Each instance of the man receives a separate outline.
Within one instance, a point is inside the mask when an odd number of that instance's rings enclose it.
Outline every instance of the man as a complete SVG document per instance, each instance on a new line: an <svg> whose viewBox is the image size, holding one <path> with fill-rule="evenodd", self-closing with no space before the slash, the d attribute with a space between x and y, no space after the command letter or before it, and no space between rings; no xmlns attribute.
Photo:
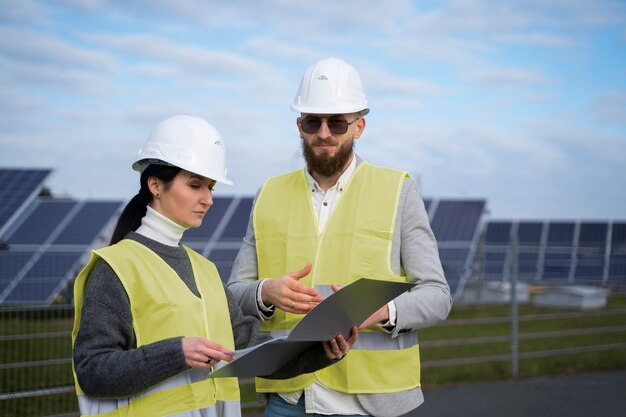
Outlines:
<svg viewBox="0 0 626 417"><path fill-rule="evenodd" d="M359 338L345 359L321 371L286 380L257 379L257 392L269 394L266 416L350 415L400 416L422 404L418 342L415 330L445 320L451 307L451 298L438 255L437 246L416 184L405 172L369 165L353 153L354 141L360 138L366 126L365 117L369 110L359 74L352 66L336 58L327 58L306 69L291 109L301 114L297 121L307 168L268 179L257 195L244 241L233 268L228 285L246 314L257 314L264 320L261 329L277 335L288 331L325 296L331 293L331 284L346 285L362 277L417 283L413 290L403 294L381 308L360 326Z"/></svg>

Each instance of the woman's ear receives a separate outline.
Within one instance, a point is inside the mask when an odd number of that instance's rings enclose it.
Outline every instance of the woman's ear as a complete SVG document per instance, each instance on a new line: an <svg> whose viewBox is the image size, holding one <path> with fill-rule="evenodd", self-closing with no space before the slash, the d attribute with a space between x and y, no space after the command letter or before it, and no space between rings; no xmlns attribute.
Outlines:
<svg viewBox="0 0 626 417"><path fill-rule="evenodd" d="M159 198L163 190L163 183L161 180L154 176L150 176L147 180L147 184L150 191L154 198Z"/></svg>

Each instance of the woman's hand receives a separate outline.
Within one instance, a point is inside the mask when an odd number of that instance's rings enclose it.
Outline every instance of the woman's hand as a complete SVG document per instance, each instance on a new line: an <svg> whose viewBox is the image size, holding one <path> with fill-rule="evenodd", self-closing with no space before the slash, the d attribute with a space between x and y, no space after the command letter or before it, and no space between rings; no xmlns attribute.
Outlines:
<svg viewBox="0 0 626 417"><path fill-rule="evenodd" d="M184 337L182 340L182 346L185 359L187 365L193 368L202 368L207 369L212 367L220 361L223 360L229 362L234 359L232 350L208 339L199 337Z"/></svg>
<svg viewBox="0 0 626 417"><path fill-rule="evenodd" d="M341 359L347 355L352 346L358 338L358 329L353 325L349 339L345 340L344 336L340 334L336 336L333 340L323 342L325 351L328 358L333 360L337 360Z"/></svg>

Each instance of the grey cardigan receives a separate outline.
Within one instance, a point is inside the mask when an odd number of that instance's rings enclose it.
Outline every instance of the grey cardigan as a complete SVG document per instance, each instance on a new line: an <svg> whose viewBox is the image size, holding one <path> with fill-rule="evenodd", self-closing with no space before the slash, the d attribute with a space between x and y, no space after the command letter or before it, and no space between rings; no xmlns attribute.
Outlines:
<svg viewBox="0 0 626 417"><path fill-rule="evenodd" d="M392 337L396 337L399 333L426 327L446 319L452 305L449 287L445 279L438 252L436 240L430 226L423 202L416 181L407 178L402 187L397 214L390 261L392 270L397 274L404 272L410 281L417 283L413 290L403 294L394 300L397 311L396 327L392 331ZM257 288L260 282L258 277L255 238L253 223L253 208L244 240L235 262L227 285L241 306L244 314L253 314L261 317L256 298ZM381 394L357 394L357 398L364 409L374 416L400 416L419 406L424 400L420 387L406 391ZM357 157L357 164L362 161Z"/></svg>

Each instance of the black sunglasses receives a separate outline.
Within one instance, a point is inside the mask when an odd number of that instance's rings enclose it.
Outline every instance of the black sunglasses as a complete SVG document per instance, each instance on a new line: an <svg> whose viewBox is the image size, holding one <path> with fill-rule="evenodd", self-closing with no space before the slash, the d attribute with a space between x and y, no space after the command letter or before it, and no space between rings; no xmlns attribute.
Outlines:
<svg viewBox="0 0 626 417"><path fill-rule="evenodd" d="M361 118L359 115L354 121L349 122L342 117L336 116L325 118L326 117L310 116L301 118L301 128L304 133L311 134L318 132L321 127L323 121L325 121L330 131L334 134L343 134L347 132L349 126Z"/></svg>

